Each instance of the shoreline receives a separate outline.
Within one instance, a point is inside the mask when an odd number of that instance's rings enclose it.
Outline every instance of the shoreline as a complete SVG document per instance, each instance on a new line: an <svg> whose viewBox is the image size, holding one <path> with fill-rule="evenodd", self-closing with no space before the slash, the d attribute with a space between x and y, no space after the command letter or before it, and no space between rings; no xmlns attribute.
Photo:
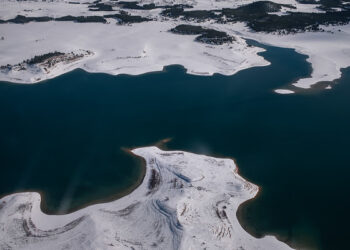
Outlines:
<svg viewBox="0 0 350 250"><path fill-rule="evenodd" d="M350 24L320 26L319 30L291 33L279 32L257 32L249 28L249 22L240 19L236 22L222 23L195 15L195 19L183 19L162 14L161 1L149 8L126 6L100 0L101 9L96 11L99 5L93 6L93 1L84 2L79 0L74 5L64 1L44 2L39 4L34 1L20 2L6 0L0 13L1 19L0 49L3 53L0 59L0 81L28 84L45 81L79 68L91 73L104 73L112 75L128 74L135 75L162 71L168 65L181 65L186 69L188 74L209 76L215 74L232 75L242 70L258 66L266 66L270 63L258 54L264 50L258 47L248 45L244 38L253 39L261 43L284 48L293 48L298 53L308 56L307 61L313 66L311 75L297 80L285 89L275 89L276 94L294 94L296 88L301 90L308 89L319 82L332 81L341 77L341 69L350 66ZM201 27L223 33L232 38L229 43L208 43L196 42L196 34L175 34L169 31L175 27L183 24L187 25L200 24ZM326 12L318 8L320 4L304 4L294 0L275 0L275 4L280 3L277 12L271 12L278 16L294 12L301 13L320 13ZM39 63L31 65L23 63L37 56L58 52L68 54L85 51L81 57L57 60L52 64ZM191 3L192 10L219 10L225 8L232 8L232 2L207 1ZM104 22L71 22L67 20L58 22L55 18L64 16L69 14L73 17L96 17L103 18ZM120 23L111 15L125 10L133 18L140 17L140 21ZM17 16L24 17L46 17L52 21L39 20L39 22L10 22L3 21ZM234 3L234 7L243 6L257 1L253 0ZM78 37L75 30L79 30Z"/></svg>
<svg viewBox="0 0 350 250"><path fill-rule="evenodd" d="M259 239L255 238L242 229L237 219L236 212L241 203L256 196L258 192L258 187L242 178L238 173L238 169L231 159L222 159L180 151L163 151L155 147L132 149L134 154L144 158L147 163L145 177L140 185L131 193L117 200L107 203L91 205L72 213L64 215L48 215L43 213L40 208L41 199L40 194L27 192L10 195L0 199L0 222L5 223L10 233L12 227L18 227L17 223L28 226L24 227L24 236L21 230L17 231L14 235L6 233L3 238L5 244L10 244L11 237L17 237L15 243L11 243L38 249L60 246L61 241L74 248L78 236L85 233L94 241L90 248L102 247L107 242L111 241L116 232L119 236L112 244L116 246L132 246L131 241L146 246L158 237L150 226L154 223L162 223L161 233L163 240L157 243L160 248L167 246L174 248L188 249L188 247L199 247L205 241L211 238L205 245L210 248L225 247L228 243L232 246L248 246L250 250L264 246L270 249L291 249L271 235ZM42 239L37 242L28 241L31 234ZM89 230L91 223L97 223L94 231ZM150 236L142 238L150 230Z"/></svg>
<svg viewBox="0 0 350 250"><path fill-rule="evenodd" d="M239 37L232 43L214 46L193 41L195 36L191 35L187 36L179 35L168 32L175 24L164 22L151 21L146 23L136 24L132 26L118 26L111 24L81 24L64 22L60 23L29 23L24 25L12 24L2 24L5 39L0 46L6 53L1 61L0 65L15 64L39 54L48 53L52 50L67 53L71 53L78 49L91 51L93 55L85 57L70 64L60 63L53 67L46 74L38 65L38 69L32 72L26 71L3 71L0 75L0 81L23 83L34 83L53 78L74 69L79 68L91 73L105 73L113 75L127 74L136 75L163 70L164 66L173 65L181 65L186 69L188 74L199 75L212 75L216 73L227 75L233 75L241 70L255 66L265 66L269 64L258 53L264 51L260 48L247 46L245 40ZM37 37L39 42L35 43L28 41L26 45L19 39L14 40L14 32L22 34L24 40L29 30ZM72 28L80 29L82 34L86 33L84 40L84 46L79 42L75 41L71 32ZM126 33L114 44L117 37L111 34L112 30L117 33ZM106 34L103 42L99 43L97 35L102 32ZM148 30L150 38L142 41L141 37L145 37L144 30ZM44 37L40 30L49 30L48 34ZM25 45L32 48L24 51ZM66 39L60 42L63 34ZM125 49L126 44L131 45Z"/></svg>
<svg viewBox="0 0 350 250"><path fill-rule="evenodd" d="M121 149L125 152L135 158L136 161L139 161L136 164L140 165L140 170L139 178L129 187L121 191L103 198L96 199L92 201L83 203L83 205L76 206L69 210L61 211L56 210L47 205L45 201L45 195L42 191L33 189L27 189L5 194L0 197L0 201L6 197L19 194L26 193L38 193L41 198L40 208L42 212L48 215L66 215L74 213L78 211L94 205L112 202L122 198L129 195L141 185L145 177L146 173L146 164L145 159L133 153L128 149Z"/></svg>
<svg viewBox="0 0 350 250"><path fill-rule="evenodd" d="M78 69L91 73L103 73L111 75L140 75L165 71L166 66L181 65L188 75L211 76L215 74L230 76L243 70L258 67L268 66L270 63L259 54L266 50L258 46L251 47L246 39L251 39L264 45L293 49L298 53L309 57L305 60L311 65L312 71L310 76L298 79L284 87L274 90L279 94L291 94L310 89L321 82L327 82L331 84L341 77L341 70L350 65L347 61L350 57L350 45L342 43L340 48L328 48L340 36L344 39L350 38L350 25L325 27L326 30L341 29L340 35L324 32L309 32L290 35L278 35L252 32L242 23L231 25L211 25L213 27L235 35L238 40L237 44L226 44L218 46L209 46L195 42L192 36L175 35L166 31L173 26L166 23L152 21L146 24L133 25L133 28L137 27L138 33L142 34L142 25L145 30L151 24L156 27L153 31L159 30L164 44L168 43L170 38L177 43L185 43L186 50L179 52L181 57L169 54L169 56L162 55L171 44L163 46L164 51L157 55L151 55L155 52L150 51L149 54L140 48L130 48L141 53L133 62L128 59L110 59L110 55L106 57L107 50L98 52L102 48L91 49L92 54L79 60L66 64L60 64L47 73L31 73L26 71L10 75L4 71L0 73L0 81L17 84L31 84L40 83ZM43 23L29 23L34 27L44 27L57 26L64 28L68 23L57 24ZM153 56L164 58L160 61L145 62ZM189 60L187 48L189 45L194 52ZM4 24L15 26L14 30L23 29L23 25L13 24ZM30 57L23 54L21 59L12 59L14 63ZM243 63L238 61L241 56L247 56ZM48 49L40 49L36 54L44 53ZM62 50L71 54L70 49L66 48ZM317 46L312 45L318 41L323 41ZM73 24L82 27L88 24ZM238 59L229 58L230 54ZM91 28L95 26L101 24L91 24ZM110 29L106 23L107 29L103 26L106 31ZM117 27L126 31L125 27ZM222 63L229 63L226 67ZM90 50L90 46L84 48ZM110 54L117 52L112 50ZM339 54L339 50L345 52ZM197 59L195 63L192 57ZM155 40L151 42L160 43Z"/></svg>
<svg viewBox="0 0 350 250"><path fill-rule="evenodd" d="M120 150L135 159L137 165L139 165L140 172L139 177L136 182L134 182L131 186L124 190L112 195L102 198L96 199L90 202L86 202L79 206L77 206L72 209L64 211L59 211L51 208L46 204L45 200L45 196L43 192L39 190L26 189L24 190L5 194L0 196L0 200L7 196L30 192L33 193L37 193L40 195L41 199L40 209L47 215L65 215L70 214L91 206L99 204L112 202L131 194L135 190L142 184L145 178L147 170L147 165L146 160L142 157L134 153L133 149L127 148L121 148ZM155 146L165 151L168 150L166 144L173 139L171 138L165 138L154 143ZM153 146L153 143L146 146L149 147Z"/></svg>
<svg viewBox="0 0 350 250"><path fill-rule="evenodd" d="M321 26L326 31L322 32L307 32L285 35L280 35L252 32L241 23L237 23L234 27L227 27L227 29L249 39L257 40L260 43L272 46L294 49L297 53L308 56L306 60L311 65L312 71L310 76L301 78L292 83L285 86L285 88L277 89L280 93L278 94L294 94L290 91L298 92L312 89L313 86L325 82L331 84L340 79L342 74L342 70L350 66L350 46L347 42L350 38L350 24L334 26ZM338 48L334 48L333 44L337 44Z"/></svg>
<svg viewBox="0 0 350 250"><path fill-rule="evenodd" d="M258 186L258 191L256 195L250 199L245 201L244 202L240 204L236 212L236 215L239 222L242 227L245 230L254 237L258 238L259 239L270 235L271 234L259 232L255 226L251 224L251 221L247 220L244 219L244 212L243 214L244 207L253 202L257 199L260 194L261 196L262 188L263 187ZM276 232L272 234L280 241L283 242L293 249L299 249L296 243L296 242L291 241L290 236L290 235L286 238Z"/></svg>
<svg viewBox="0 0 350 250"><path fill-rule="evenodd" d="M42 79L38 81L30 82L15 81L9 80L4 80L0 78L0 82L2 83L11 84L24 85L43 84L47 81L49 81L53 79L70 73L76 70L81 70L87 73L92 74L105 74L111 76L141 76L151 74L156 74L163 73L167 72L167 68L175 66L176 67L180 67L184 69L185 73L185 74L197 76L210 77L215 75L228 76L232 76L240 72L241 71L248 70L257 67L263 67L268 66L271 64L269 62L267 65L255 66L245 68L238 70L238 71L231 74L226 74L215 72L208 74L202 74L193 72L189 72L187 68L184 65L180 64L171 64L165 65L160 69L156 69L151 71L147 71L139 73L131 74L133 73L121 73L115 74L108 72L90 71L82 67L77 67L61 73L46 79ZM261 53L266 51L262 51L258 53Z"/></svg>

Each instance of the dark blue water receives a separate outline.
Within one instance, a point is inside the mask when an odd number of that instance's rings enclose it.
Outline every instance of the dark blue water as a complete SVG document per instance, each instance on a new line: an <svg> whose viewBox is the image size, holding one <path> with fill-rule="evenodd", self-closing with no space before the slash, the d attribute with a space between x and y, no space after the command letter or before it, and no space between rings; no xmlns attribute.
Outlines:
<svg viewBox="0 0 350 250"><path fill-rule="evenodd" d="M142 168L137 160L121 149L154 144L163 138L174 138L166 147L219 156L235 158L243 176L262 188L257 198L241 206L238 216L243 226L254 235L274 234L295 247L305 247L317 249L346 249L349 220L349 165L348 161L350 138L350 70L345 70L342 78L332 91L314 92L288 96L276 95L271 90L285 85L300 77L310 75L310 65L305 61L306 57L296 53L292 50L265 46L269 50L261 54L273 64L266 67L254 68L243 71L233 76L216 75L209 77L187 75L181 66L167 67L164 71L137 76L92 74L77 70L40 84L26 85L0 83L0 167L1 171L0 196L17 191L30 190L40 191L44 195L43 208L47 213L63 213L72 211L91 203L113 199L135 187L142 176Z"/></svg>

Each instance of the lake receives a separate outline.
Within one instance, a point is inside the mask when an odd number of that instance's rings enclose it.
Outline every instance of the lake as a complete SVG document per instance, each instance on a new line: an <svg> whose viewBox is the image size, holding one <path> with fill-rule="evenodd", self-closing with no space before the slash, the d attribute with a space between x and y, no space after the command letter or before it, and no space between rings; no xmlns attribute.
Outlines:
<svg viewBox="0 0 350 250"><path fill-rule="evenodd" d="M345 249L347 244L350 205L348 201L349 193L350 105L350 69L343 70L343 76L331 90L311 91L295 95L276 95L273 90L310 74L311 70L305 56L288 49L259 45L267 49L262 55L271 62L270 66L253 68L242 71L232 76L196 76L186 74L183 67L175 65L166 67L163 71L136 76L99 74L76 70L38 84L24 84L0 83L0 166L1 171L0 196L21 191L39 191L43 196L42 210L51 214L67 213L93 203L113 200L131 191L142 179L144 169L139 158L133 157L122 149L153 145L164 138L172 138L166 147L214 156L235 158L242 176L261 187L259 195L241 206L237 215L245 230L258 237L272 233L292 246L316 249Z"/></svg>

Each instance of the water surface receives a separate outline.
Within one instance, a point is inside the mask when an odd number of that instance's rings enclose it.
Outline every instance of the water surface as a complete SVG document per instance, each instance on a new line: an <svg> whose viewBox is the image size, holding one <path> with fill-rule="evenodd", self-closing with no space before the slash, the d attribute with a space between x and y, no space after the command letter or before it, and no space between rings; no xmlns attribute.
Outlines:
<svg viewBox="0 0 350 250"><path fill-rule="evenodd" d="M40 191L44 196L43 209L49 213L67 213L94 202L113 199L135 186L142 176L142 168L137 160L120 149L150 145L164 138L174 138L167 147L216 156L235 158L243 176L261 187L259 197L242 205L238 214L243 226L253 235L274 234L296 247L300 246L317 249L343 249L347 246L349 198L348 178L349 174L348 154L350 138L350 70L345 70L343 77L333 90L316 93L284 96L274 94L272 90L310 73L310 65L305 61L306 57L292 50L265 46L269 50L261 54L271 62L271 66L248 69L232 76L216 75L209 77L187 75L181 66L168 66L164 71L137 76L92 74L77 70L48 81L32 85L0 83L0 167L1 173L0 196L18 191L31 190Z"/></svg>

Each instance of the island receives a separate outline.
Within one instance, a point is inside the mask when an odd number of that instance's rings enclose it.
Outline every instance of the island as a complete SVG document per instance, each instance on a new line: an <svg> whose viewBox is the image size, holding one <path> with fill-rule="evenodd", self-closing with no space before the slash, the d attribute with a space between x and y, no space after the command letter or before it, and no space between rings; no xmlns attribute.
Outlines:
<svg viewBox="0 0 350 250"><path fill-rule="evenodd" d="M268 236L258 239L248 234L240 225L236 216L236 212L240 204L255 197L259 191L259 187L242 178L238 173L238 169L232 159L222 159L180 151L163 151L156 147L146 147L132 150L133 154L144 158L146 165L146 172L142 184L130 194L112 202L93 205L67 215L45 215L40 208L41 198L39 194L32 192L13 194L0 199L0 249L148 249L224 249L228 247L235 249L290 249L288 245L279 241L274 236Z"/></svg>

